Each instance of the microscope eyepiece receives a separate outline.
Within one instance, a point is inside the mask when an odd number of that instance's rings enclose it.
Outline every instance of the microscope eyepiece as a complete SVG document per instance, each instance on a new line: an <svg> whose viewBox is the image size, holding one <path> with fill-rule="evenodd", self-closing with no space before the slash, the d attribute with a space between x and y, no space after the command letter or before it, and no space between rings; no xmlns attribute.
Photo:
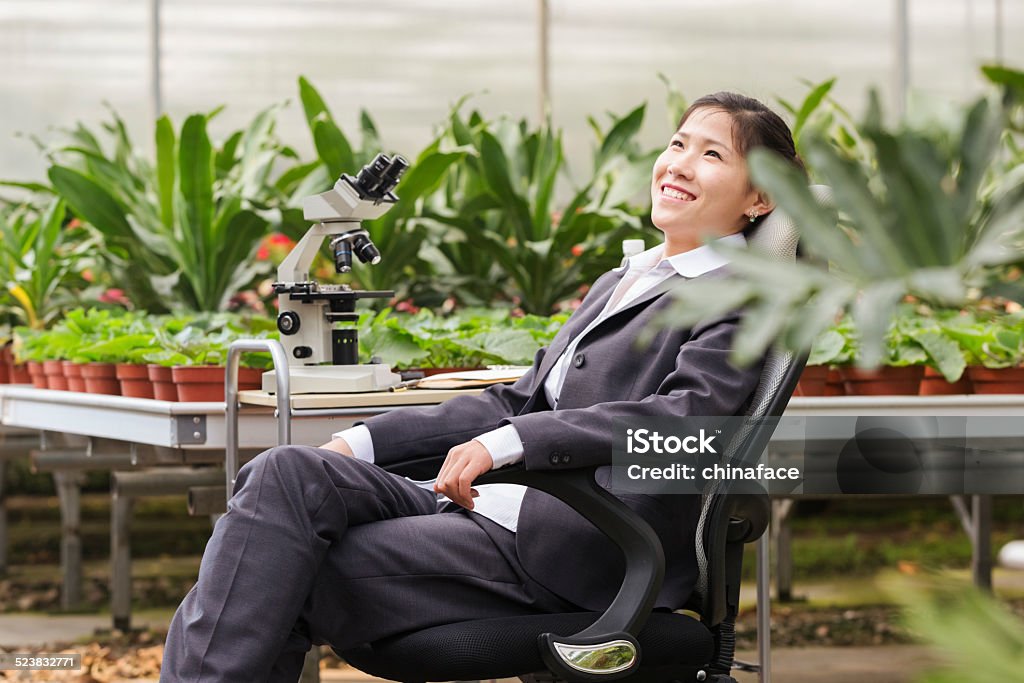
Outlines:
<svg viewBox="0 0 1024 683"><path fill-rule="evenodd" d="M382 153L376 156L371 163L363 167L358 174L354 183L357 189L367 197L380 199L395 187L400 177L409 165L407 160L397 154L393 159Z"/></svg>
<svg viewBox="0 0 1024 683"><path fill-rule="evenodd" d="M382 178L382 187L386 187L385 191L389 191L396 186L402 174L406 171L409 166L408 161L401 156L396 154L392 159L390 163L383 173Z"/></svg>

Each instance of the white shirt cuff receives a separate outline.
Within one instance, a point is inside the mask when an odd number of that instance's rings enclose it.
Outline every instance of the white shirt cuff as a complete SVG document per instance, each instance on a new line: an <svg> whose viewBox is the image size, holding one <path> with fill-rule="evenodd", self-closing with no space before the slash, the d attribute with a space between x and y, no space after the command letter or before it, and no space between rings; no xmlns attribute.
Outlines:
<svg viewBox="0 0 1024 683"><path fill-rule="evenodd" d="M524 451L523 445L517 431L513 425L506 425L480 435L473 439L484 445L492 457L493 463L492 469L497 469L506 465L519 462L523 459Z"/></svg>
<svg viewBox="0 0 1024 683"><path fill-rule="evenodd" d="M368 428L364 425L359 425L354 427L332 434L332 438L342 438L347 442L353 453L356 458L370 463L374 463L374 449L371 436Z"/></svg>

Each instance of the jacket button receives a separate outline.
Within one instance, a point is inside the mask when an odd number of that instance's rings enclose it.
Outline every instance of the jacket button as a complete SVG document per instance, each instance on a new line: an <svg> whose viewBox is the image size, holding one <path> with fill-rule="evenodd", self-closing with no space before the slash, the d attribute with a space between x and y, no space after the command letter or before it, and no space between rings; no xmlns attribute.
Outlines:
<svg viewBox="0 0 1024 683"><path fill-rule="evenodd" d="M549 460L552 465L556 465L558 464L560 460L559 453L557 452L553 452L550 456Z"/></svg>
<svg viewBox="0 0 1024 683"><path fill-rule="evenodd" d="M576 354L573 359L573 363L576 368L581 368L585 363L585 356L582 352Z"/></svg>

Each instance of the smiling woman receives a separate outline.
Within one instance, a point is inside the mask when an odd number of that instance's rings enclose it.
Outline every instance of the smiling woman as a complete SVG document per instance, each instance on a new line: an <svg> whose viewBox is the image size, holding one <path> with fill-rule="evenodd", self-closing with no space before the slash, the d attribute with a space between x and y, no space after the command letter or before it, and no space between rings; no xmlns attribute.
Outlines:
<svg viewBox="0 0 1024 683"><path fill-rule="evenodd" d="M628 258L623 266L602 275L547 348L537 351L532 367L514 384L490 387L480 395L463 395L431 408L410 407L375 416L336 435L320 449L288 445L264 452L242 467L226 513L218 522L204 556L197 586L184 600L168 631L162 681L296 680L311 642L325 642L340 650L432 625L510 615L606 609L620 587L625 566L609 559L621 556L609 539L568 506L538 490L504 484L473 486L482 473L518 462L531 471L610 465L617 424L664 416L731 416L744 414L761 373L761 362L740 369L728 361L743 311L727 311L686 329L663 330L638 353L636 342L670 306L670 287L722 276L729 259L703 242L743 243L742 230L774 207L769 199L750 185L745 152L756 146L768 146L795 161L791 137L779 118L756 101L721 93L695 102L653 167L653 222L665 235L665 243ZM674 610L687 604L698 576L695 544L700 496L652 494L622 499L652 526L666 551L665 578L655 606ZM436 482L413 482L390 470L443 457ZM781 124L784 136L770 134Z"/></svg>
<svg viewBox="0 0 1024 683"><path fill-rule="evenodd" d="M686 110L667 146L654 163L652 182L652 223L665 234L665 257L672 256L699 247L703 242L736 233L758 222L775 207L769 197L752 186L747 169L746 156L751 148L767 147L802 169L789 129L779 116L757 100L733 93L721 92L699 98Z"/></svg>

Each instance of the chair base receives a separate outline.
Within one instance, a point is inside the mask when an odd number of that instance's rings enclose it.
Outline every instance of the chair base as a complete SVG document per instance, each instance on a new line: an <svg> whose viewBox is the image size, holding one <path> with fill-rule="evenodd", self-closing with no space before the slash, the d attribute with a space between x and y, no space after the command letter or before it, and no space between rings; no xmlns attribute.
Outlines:
<svg viewBox="0 0 1024 683"><path fill-rule="evenodd" d="M350 664L371 675L403 682L470 680L531 676L539 683L546 670L538 646L538 636L543 633L570 635L587 627L601 615L597 611L565 614L545 614L482 620L437 626L337 653ZM698 671L705 671L714 654L713 636L704 625L689 616L660 612L652 614L639 636L642 656L640 669L627 677L608 679L643 683L674 680L697 682ZM709 673L705 680L715 680Z"/></svg>

